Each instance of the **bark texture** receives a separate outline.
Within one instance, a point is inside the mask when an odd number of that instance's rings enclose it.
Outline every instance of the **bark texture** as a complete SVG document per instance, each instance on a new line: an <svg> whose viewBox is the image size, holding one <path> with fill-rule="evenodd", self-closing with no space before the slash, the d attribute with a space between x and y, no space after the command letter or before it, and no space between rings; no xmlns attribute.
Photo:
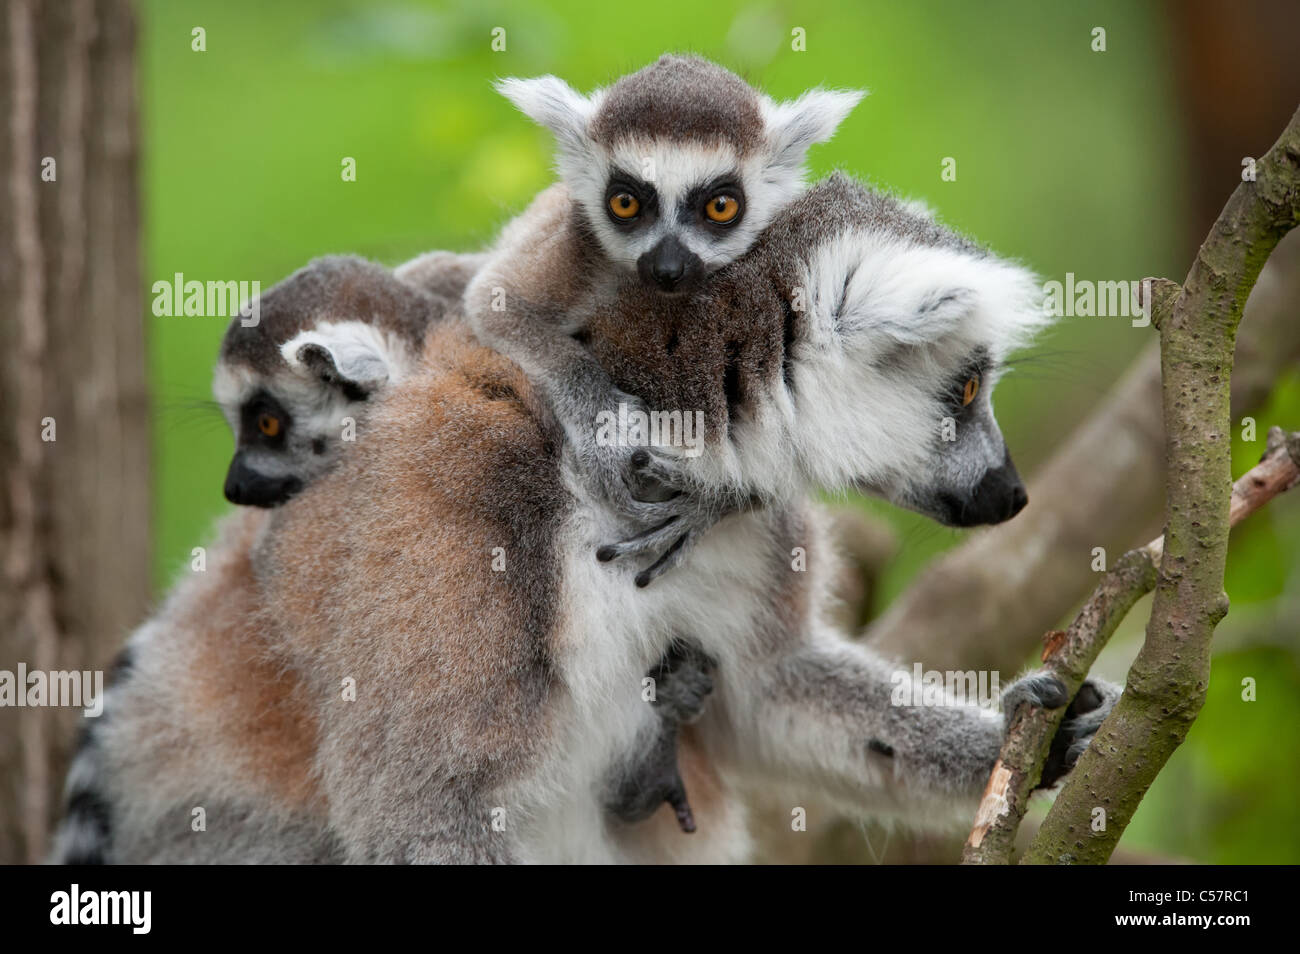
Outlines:
<svg viewBox="0 0 1300 954"><path fill-rule="evenodd" d="M1156 775L1184 738L1204 702L1209 677L1211 636L1229 607L1223 588L1231 505L1229 390L1237 330L1248 296L1273 248L1300 222L1300 114L1298 110L1276 143L1258 162L1256 182L1242 182L1231 196L1199 252L1169 315L1160 323L1167 472L1163 552L1144 644L1128 675L1125 692L1074 770L1023 860L1032 863L1101 863L1107 860ZM1105 810L1105 826L1096 831L1094 810Z"/></svg>
<svg viewBox="0 0 1300 954"><path fill-rule="evenodd" d="M9 0L0 11L0 107L6 130L0 140L0 310L0 565L0 669L100 670L149 603L149 432L139 250L134 16L125 0ZM68 745L82 716L80 709L4 708L0 710L0 863L41 859L58 805Z"/></svg>
<svg viewBox="0 0 1300 954"><path fill-rule="evenodd" d="M1019 711L989 781L962 859L964 864L1006 864L1012 857L1017 831L1027 809L1029 796L1037 785L1055 733L1065 709L1049 710L1028 706ZM1097 586L1066 632L1048 632L1041 660L1066 686L1068 696L1074 697L1110 636L1139 599L1154 588L1163 551L1164 538L1127 553ZM1300 483L1300 432L1285 436L1279 427L1270 430L1266 453L1259 463L1233 485L1230 506L1230 526L1236 525L1274 497Z"/></svg>

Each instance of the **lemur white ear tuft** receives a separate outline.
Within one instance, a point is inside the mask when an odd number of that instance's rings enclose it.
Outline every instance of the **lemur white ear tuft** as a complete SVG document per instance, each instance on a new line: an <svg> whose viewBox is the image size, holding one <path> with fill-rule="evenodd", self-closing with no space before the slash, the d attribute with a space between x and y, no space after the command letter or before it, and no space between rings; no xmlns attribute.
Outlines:
<svg viewBox="0 0 1300 954"><path fill-rule="evenodd" d="M301 374L337 388L350 400L363 400L401 375L397 356L388 343L372 325L362 322L343 322L338 324L324 323L314 329L301 332L281 346L281 352L287 363Z"/></svg>
<svg viewBox="0 0 1300 954"><path fill-rule="evenodd" d="M978 295L972 288L936 286L907 302L907 309L881 314L876 323L878 330L904 344L917 345L942 338L957 330L963 321L977 305Z"/></svg>
<svg viewBox="0 0 1300 954"><path fill-rule="evenodd" d="M829 243L814 266L812 285L826 289L820 306L847 334L862 333L885 337L906 345L918 345L939 340L961 329L986 300L998 301L996 285L990 290L990 281L998 277L980 259L942 249L910 246L889 242L881 243L866 235L855 235L846 241Z"/></svg>
<svg viewBox="0 0 1300 954"><path fill-rule="evenodd" d="M829 140L846 117L868 93L864 90L829 90L817 88L806 92L795 100L777 103L769 101L767 112L768 139L775 164L791 167L802 166L808 149L814 144Z"/></svg>
<svg viewBox="0 0 1300 954"><path fill-rule="evenodd" d="M496 90L512 102L520 111L553 133L561 150L570 154L584 152L589 141L588 125L593 109L593 103L555 76L548 75L530 79L510 78L499 80L495 85Z"/></svg>

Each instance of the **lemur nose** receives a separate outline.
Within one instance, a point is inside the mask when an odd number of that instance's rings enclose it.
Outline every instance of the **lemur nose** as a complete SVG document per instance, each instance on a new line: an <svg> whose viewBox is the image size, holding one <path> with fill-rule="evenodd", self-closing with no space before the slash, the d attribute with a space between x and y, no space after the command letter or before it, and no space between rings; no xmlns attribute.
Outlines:
<svg viewBox="0 0 1300 954"><path fill-rule="evenodd" d="M677 284L685 273L684 263L679 260L659 261L653 268L652 273L657 282L662 286L671 287Z"/></svg>
<svg viewBox="0 0 1300 954"><path fill-rule="evenodd" d="M638 271L644 280L657 286L660 290L669 292L681 290L690 284L692 277L702 270L702 261L675 237L670 235L662 240L652 249L642 255L638 261Z"/></svg>
<svg viewBox="0 0 1300 954"><path fill-rule="evenodd" d="M241 454L237 453L232 460L223 488L226 499L235 504L269 508L279 505L302 489L302 480L292 475L269 477L249 466Z"/></svg>
<svg viewBox="0 0 1300 954"><path fill-rule="evenodd" d="M976 497L967 507L967 516L975 523L999 523L1012 518L1024 508L1028 501L1027 491L1008 453L1005 453L1003 465L988 472L977 488Z"/></svg>
<svg viewBox="0 0 1300 954"><path fill-rule="evenodd" d="M939 493L939 504L943 511L943 521L949 525L965 527L1000 523L1011 519L1028 504L1027 492L1008 452L1001 465L988 471L971 493L959 496L951 493Z"/></svg>

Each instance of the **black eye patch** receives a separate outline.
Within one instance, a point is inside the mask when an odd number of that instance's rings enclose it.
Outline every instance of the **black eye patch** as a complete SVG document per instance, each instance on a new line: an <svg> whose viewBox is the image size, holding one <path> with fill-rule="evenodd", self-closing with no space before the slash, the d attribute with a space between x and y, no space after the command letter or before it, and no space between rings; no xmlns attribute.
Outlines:
<svg viewBox="0 0 1300 954"><path fill-rule="evenodd" d="M604 203L608 219L621 228L630 229L643 222L652 220L656 217L658 208L658 195L653 186L626 172L615 171L608 181L605 192ZM625 219L615 215L610 206L615 198L622 195L630 196L638 207L636 215Z"/></svg>
<svg viewBox="0 0 1300 954"><path fill-rule="evenodd" d="M737 174L731 174L701 185L689 191L681 203L680 210L684 220L688 220L693 216L700 222L714 231L721 231L735 226L744 218L746 206L745 195ZM739 203L739 207L733 218L724 223L711 220L706 214L706 206L719 196L727 196Z"/></svg>
<svg viewBox="0 0 1300 954"><path fill-rule="evenodd" d="M279 448L284 445L292 422L292 417L281 403L266 390L258 390L242 406L240 416L240 445Z"/></svg>
<svg viewBox="0 0 1300 954"><path fill-rule="evenodd" d="M973 398L983 386L985 377L993 370L993 365L987 350L981 347L975 350L952 376L940 397L956 413L967 411L973 404ZM974 381L974 393L971 393L971 381ZM967 400L968 394L972 400Z"/></svg>

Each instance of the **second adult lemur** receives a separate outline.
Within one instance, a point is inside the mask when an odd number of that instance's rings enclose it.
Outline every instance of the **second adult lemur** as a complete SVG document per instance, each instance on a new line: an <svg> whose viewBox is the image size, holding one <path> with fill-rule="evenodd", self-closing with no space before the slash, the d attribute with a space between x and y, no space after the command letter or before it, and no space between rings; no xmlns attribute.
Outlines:
<svg viewBox="0 0 1300 954"><path fill-rule="evenodd" d="M233 319L222 342L213 388L233 430L237 446L225 480L225 495L232 503L275 508L303 490L340 461L347 431L355 432L367 407L381 390L399 384L417 365L429 329L460 313L462 291L482 259L482 255L430 252L394 270L351 256L320 257L276 285L261 298L258 323L246 327L240 317ZM696 824L677 762L677 728L699 716L711 687L711 661L685 638L653 667L659 728L630 770L620 765L618 782L605 808L612 816L627 822L641 821L667 801L684 832L694 831Z"/></svg>
<svg viewBox="0 0 1300 954"><path fill-rule="evenodd" d="M599 415L641 406L638 399L615 388L585 346L584 336L595 302L620 282L638 279L662 295L686 301L706 286L705 277L745 254L774 217L804 189L805 157L810 145L828 140L864 93L815 89L790 102L776 103L724 68L699 58L668 55L586 98L555 77L504 80L497 88L525 113L555 134L560 185L544 192L525 213L509 225L466 292L467 317L479 338L520 364L543 387L593 490L637 529L633 539L599 550L600 558L657 556L635 581L642 587L681 560L698 536L748 497L744 487L700 493L689 485L672 446L619 447L596 439Z"/></svg>

